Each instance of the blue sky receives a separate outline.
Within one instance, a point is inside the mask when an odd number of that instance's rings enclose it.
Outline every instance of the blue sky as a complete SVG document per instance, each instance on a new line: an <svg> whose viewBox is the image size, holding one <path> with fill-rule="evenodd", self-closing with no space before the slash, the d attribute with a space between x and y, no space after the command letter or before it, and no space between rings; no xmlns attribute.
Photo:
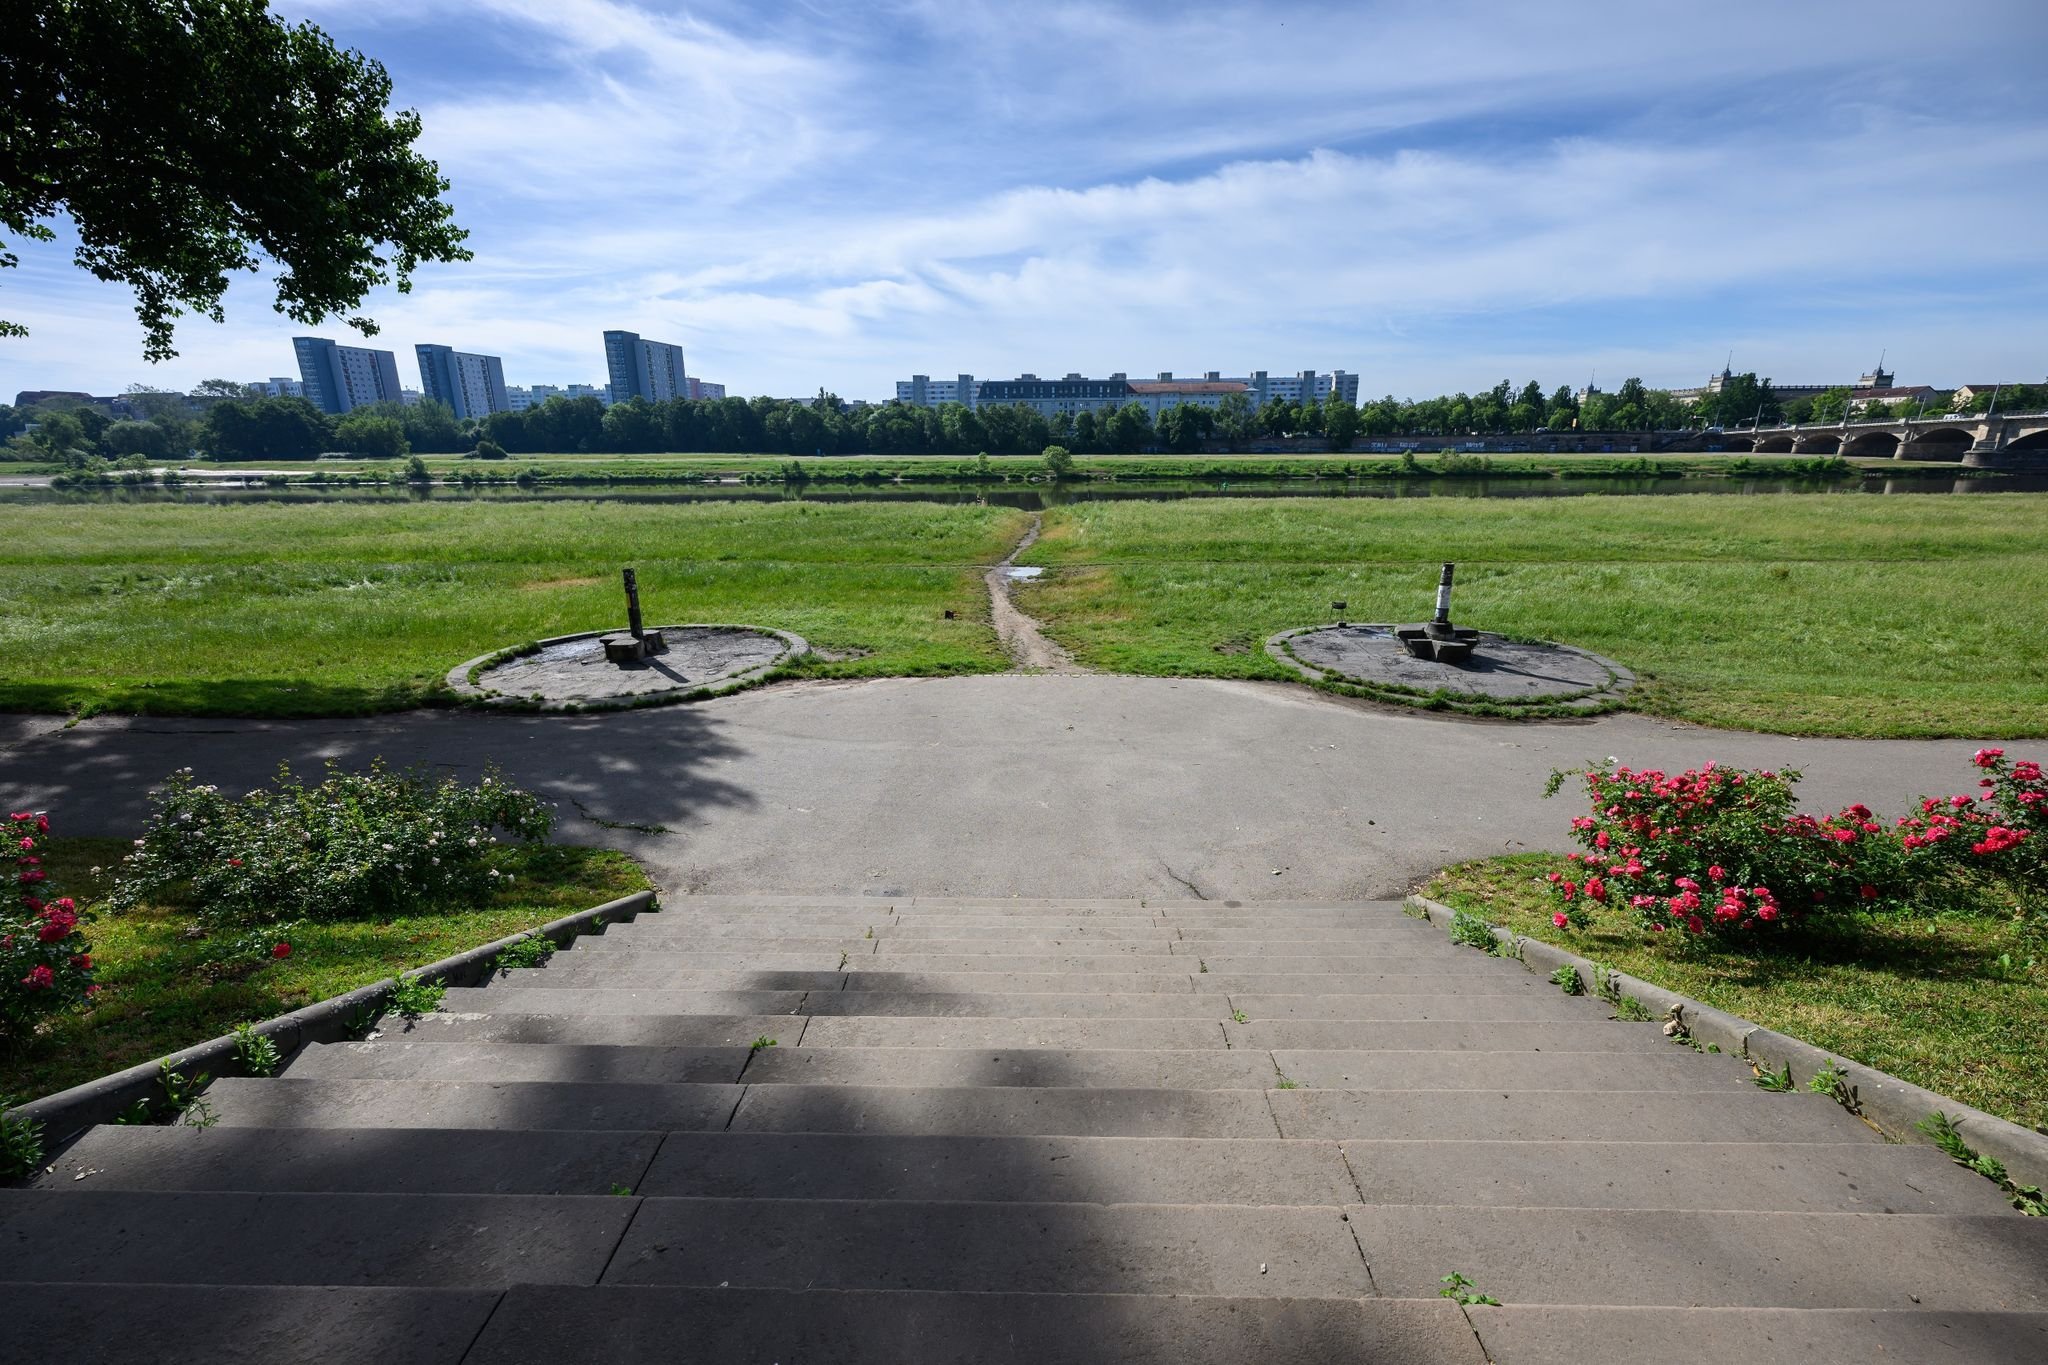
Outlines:
<svg viewBox="0 0 2048 1365"><path fill-rule="evenodd" d="M2048 368L2048 5L2039 0L1799 0L1194 4L934 3L676 3L654 0L280 0L279 13L311 20L390 67L399 104L419 109L477 259L423 271L409 297L383 291L368 302L410 383L416 341L503 354L510 382L602 382L601 330L618 325L685 346L690 371L739 392L881 398L907 375L1353 369L1368 394L1422 395L1513 380L1695 383L1724 359L1791 383L1852 378L1886 349L1903 382L2040 381ZM187 318L174 362L145 364L128 294L69 266L67 245L21 244L21 268L0 273L0 314L31 326L29 340L0 342L0 401L22 386L113 390L293 373L289 336L259 276L231 288L226 325Z"/></svg>

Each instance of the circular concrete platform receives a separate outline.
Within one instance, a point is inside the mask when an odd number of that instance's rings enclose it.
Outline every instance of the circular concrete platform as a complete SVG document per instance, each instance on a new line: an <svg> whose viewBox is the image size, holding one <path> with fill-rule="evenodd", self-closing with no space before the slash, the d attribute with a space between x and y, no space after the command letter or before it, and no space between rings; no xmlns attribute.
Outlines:
<svg viewBox="0 0 2048 1365"><path fill-rule="evenodd" d="M1388 625L1344 623L1283 632L1267 641L1268 654L1313 680L1393 700L1480 711L1520 711L1543 715L1612 709L1635 681L1633 674L1618 663L1570 646L1513 640L1481 631L1474 654L1463 664L1447 664L1411 656Z"/></svg>
<svg viewBox="0 0 2048 1365"><path fill-rule="evenodd" d="M459 695L481 704L550 710L618 709L713 696L733 691L808 653L808 643L793 634L754 626L697 624L659 627L669 647L666 652L632 664L607 663L601 640L618 630L588 632L545 639L528 646L481 656L457 666L446 677L447 685Z"/></svg>

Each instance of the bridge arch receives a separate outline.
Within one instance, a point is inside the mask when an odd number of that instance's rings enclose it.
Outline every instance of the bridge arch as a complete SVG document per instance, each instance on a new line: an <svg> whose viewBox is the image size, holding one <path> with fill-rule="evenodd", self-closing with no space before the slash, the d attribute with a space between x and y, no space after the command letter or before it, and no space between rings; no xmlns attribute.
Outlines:
<svg viewBox="0 0 2048 1365"><path fill-rule="evenodd" d="M1758 452L1791 453L1795 447L1795 438L1791 433L1764 436L1756 441L1754 449Z"/></svg>
<svg viewBox="0 0 2048 1365"><path fill-rule="evenodd" d="M1848 455L1892 457L1898 452L1901 442L1897 435L1889 431L1868 431L1856 435L1849 439L1841 452Z"/></svg>
<svg viewBox="0 0 2048 1365"><path fill-rule="evenodd" d="M2048 428L2044 428L2017 438L2006 445L2004 449L2010 451L2037 451L2048 450Z"/></svg>
<svg viewBox="0 0 2048 1365"><path fill-rule="evenodd" d="M1721 438L1721 449L1727 453L1748 453L1754 449L1754 440L1748 436L1727 435Z"/></svg>
<svg viewBox="0 0 2048 1365"><path fill-rule="evenodd" d="M1803 436L1793 448L1795 453L1805 455L1833 455L1841 450L1842 442L1840 437L1832 432Z"/></svg>
<svg viewBox="0 0 2048 1365"><path fill-rule="evenodd" d="M1975 442L1975 433L1967 428L1945 427L1932 430L1915 430L1900 453L1915 458L1950 459L1960 460L1971 448Z"/></svg>

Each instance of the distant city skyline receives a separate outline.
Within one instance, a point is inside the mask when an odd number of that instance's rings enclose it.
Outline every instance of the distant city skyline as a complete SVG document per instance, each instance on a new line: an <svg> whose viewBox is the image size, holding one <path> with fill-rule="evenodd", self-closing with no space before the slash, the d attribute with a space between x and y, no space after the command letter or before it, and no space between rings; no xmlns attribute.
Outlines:
<svg viewBox="0 0 2048 1365"><path fill-rule="evenodd" d="M996 0L877 7L844 0L565 0L543 8L513 0L276 0L391 68L395 106L417 108L476 259L422 270L410 295L379 291L361 309L383 326L375 338L278 317L263 278L229 289L226 325L184 318L174 362L145 365L129 293L75 268L68 222L53 243L9 240L22 264L0 273L0 313L33 333L0 343L0 387L115 391L133 381L186 390L204 378L274 376L295 334L403 353L419 342L471 345L501 357L509 382L602 382L590 339L620 326L667 340L736 392L883 398L910 372L1157 369L1295 372L1342 356L1370 395L1415 396L1526 380L1696 386L1723 363L1795 384L1866 371L1887 347L1892 367L1937 387L2048 375L2048 91L2031 70L2048 44L2048 10L2034 0L1958 0L1936 17L1913 0L1833 0L1706 11L1678 0L1568 0L1533 8L1464 0L1044 6L1025 24Z"/></svg>

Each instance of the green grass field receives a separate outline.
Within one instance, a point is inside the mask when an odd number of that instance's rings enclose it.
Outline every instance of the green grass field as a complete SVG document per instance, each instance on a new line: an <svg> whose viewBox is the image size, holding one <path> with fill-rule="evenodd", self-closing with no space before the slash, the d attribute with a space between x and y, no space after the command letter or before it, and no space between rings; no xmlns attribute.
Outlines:
<svg viewBox="0 0 2048 1365"><path fill-rule="evenodd" d="M977 567L1001 558L1029 522L1023 513L971 505L523 503L19 505L3 509L9 534L0 540L0 705L12 709L281 715L350 713L406 707L432 697L450 666L501 646L623 622L619 568L634 565L653 620L743 622L795 631L823 651L870 651L859 659L805 666L826 675L954 673L1002 668Z"/></svg>
<svg viewBox="0 0 2048 1365"><path fill-rule="evenodd" d="M91 1010L56 1018L30 1048L0 1058L0 1093L25 1101L209 1040L244 1022L258 1022L651 886L637 865L620 852L575 846L536 845L496 851L497 864L518 876L517 892L500 893L481 904L381 921L312 922L291 930L289 958L225 964L208 961L208 943L184 936L191 915L157 908L95 918L86 926L101 992ZM109 878L92 870L112 867L129 849L125 839L62 838L49 841L46 864L53 882L88 907L109 888Z"/></svg>
<svg viewBox="0 0 2048 1365"><path fill-rule="evenodd" d="M1625 910L1597 908L1589 931L1556 930L1544 872L1567 865L1553 855L1524 853L1450 867L1423 889L1426 895L1524 936L1548 942L1827 1050L1852 1063L1875 1068L2026 1126L2048 1131L2048 1050L2039 1045L2048 1032L2048 927L1992 905L1979 914L1948 913L1914 917L1859 916L1836 928L1762 949L1680 953L1650 941Z"/></svg>
<svg viewBox="0 0 2048 1365"><path fill-rule="evenodd" d="M2038 736L2048 733L2048 499L2027 495L1896 497L1796 495L1739 498L1707 495L1505 500L1452 499L1078 503L1047 515L1045 535L1023 561L1056 570L1019 598L1083 664L1111 671L1176 675L1295 678L1263 653L1263 640L1280 630L1331 619L1338 599L1352 621L1422 620L1431 608L1439 560L1459 562L1455 618L1508 634L1568 642L1612 657L1640 673L1637 708L1705 724L1785 733L1866 736Z"/></svg>
<svg viewBox="0 0 2048 1365"><path fill-rule="evenodd" d="M1542 498L1244 499L1079 503L1050 510L1029 561L1056 570L1019 597L1083 663L1106 671L1292 679L1261 647L1273 632L1330 619L1335 599L1352 621L1419 619L1429 609L1439 560L1459 561L1458 619L1511 634L1569 642L1615 658L1640 673L1639 709L1703 723L1795 734L2008 737L2048 735L2048 499L2035 495L1880 497L1839 495ZM619 567L637 566L651 616L663 621L738 621L791 630L844 659L802 665L813 676L936 674L1005 668L978 576L1020 537L1030 517L1012 509L915 501L876 503L395 500L387 503L20 503L0 506L0 707L48 711L284 715L360 713L436 701L447 668L497 647L620 622Z"/></svg>

